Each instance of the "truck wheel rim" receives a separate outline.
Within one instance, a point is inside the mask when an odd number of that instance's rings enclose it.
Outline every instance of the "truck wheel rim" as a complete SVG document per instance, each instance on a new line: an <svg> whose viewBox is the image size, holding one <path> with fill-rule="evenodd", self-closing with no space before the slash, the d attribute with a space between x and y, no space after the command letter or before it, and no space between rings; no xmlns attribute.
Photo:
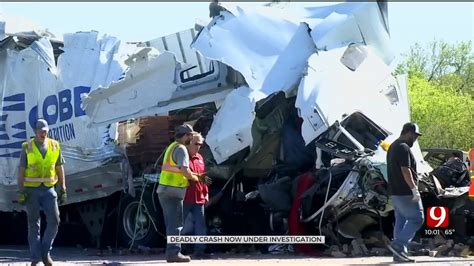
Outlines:
<svg viewBox="0 0 474 266"><path fill-rule="evenodd" d="M123 224L125 232L130 239L135 239L135 241L143 239L149 232L151 226L150 217L143 206L141 208L137 218L137 211L139 207L139 202L135 201L129 204L128 204L124 211L123 218Z"/></svg>

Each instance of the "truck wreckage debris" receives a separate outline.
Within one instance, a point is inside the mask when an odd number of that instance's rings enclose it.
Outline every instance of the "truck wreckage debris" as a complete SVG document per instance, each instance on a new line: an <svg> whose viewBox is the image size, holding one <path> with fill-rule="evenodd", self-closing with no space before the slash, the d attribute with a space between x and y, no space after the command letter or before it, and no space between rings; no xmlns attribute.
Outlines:
<svg viewBox="0 0 474 266"><path fill-rule="evenodd" d="M22 142L32 136L31 121L42 116L58 131L50 136L60 139L64 148L70 200L63 208L62 215L77 213L98 245L106 232L118 237L122 246L157 246L165 242L161 210L155 191L159 175L160 155L170 140L174 126L186 121L206 137L206 144L202 149L210 177L215 180L210 189L210 203L206 210L209 235L325 235L327 247L323 254L338 257L388 254L385 245L392 233L393 211L387 192L386 153L380 143L395 141L402 125L410 120L406 76L392 76L390 64L395 58L390 46L386 2L348 3L308 8L266 6L247 8L229 4L198 31L191 29L136 45L122 44L114 37L98 37L98 32L82 32L64 35L63 41L45 38L32 33L6 34L1 42L2 92L0 119L0 211L7 213L23 210L15 200L15 171ZM463 162L450 160L433 170L424 160L419 146L416 142L413 148L422 180L420 187L424 206L445 206L449 208L453 234L433 238L421 228L419 242L412 247L413 252L438 256L447 254L465 256L470 255L473 209L467 197L470 180ZM273 253L321 251L325 247L302 244L292 247L285 245L266 246L261 250ZM215 250L227 250L233 246L211 246ZM110 230L110 221L116 221L116 229Z"/></svg>

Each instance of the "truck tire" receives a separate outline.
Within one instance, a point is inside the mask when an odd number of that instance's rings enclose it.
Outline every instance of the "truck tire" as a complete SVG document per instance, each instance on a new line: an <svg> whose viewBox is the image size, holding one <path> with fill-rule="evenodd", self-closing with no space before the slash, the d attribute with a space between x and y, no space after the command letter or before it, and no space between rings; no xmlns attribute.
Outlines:
<svg viewBox="0 0 474 266"><path fill-rule="evenodd" d="M151 195L145 192L141 206L140 204L140 195L134 198L127 194L121 199L118 223L119 228L118 229L119 241L122 247L138 246L153 247L159 246L162 242L163 236L158 232L163 232L164 225L160 207L156 211L153 207L153 204L151 200ZM140 212L137 217L137 212L140 207ZM158 230L155 230L155 225Z"/></svg>

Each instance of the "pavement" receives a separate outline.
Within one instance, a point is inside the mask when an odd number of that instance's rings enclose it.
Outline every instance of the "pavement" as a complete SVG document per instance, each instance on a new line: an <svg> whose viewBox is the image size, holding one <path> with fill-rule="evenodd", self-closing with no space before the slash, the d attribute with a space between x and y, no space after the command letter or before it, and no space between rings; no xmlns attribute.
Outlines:
<svg viewBox="0 0 474 266"><path fill-rule="evenodd" d="M189 263L179 265L212 265L239 266L243 265L248 266L276 265L280 266L285 265L297 266L306 265L393 265L392 257L383 256L377 257L336 258L313 257L290 254L281 254L277 255L267 254L256 254L214 254L213 259L207 260L194 260ZM167 264L163 253L157 254L148 254L142 253L121 255L110 250L102 252L96 249L86 249L70 247L62 247L53 249L52 256L55 261L54 265L158 265ZM29 265L28 258L29 254L27 246L0 246L0 265ZM459 257L441 257L413 256L417 263L403 263L403 265L474 265L474 257L463 258Z"/></svg>

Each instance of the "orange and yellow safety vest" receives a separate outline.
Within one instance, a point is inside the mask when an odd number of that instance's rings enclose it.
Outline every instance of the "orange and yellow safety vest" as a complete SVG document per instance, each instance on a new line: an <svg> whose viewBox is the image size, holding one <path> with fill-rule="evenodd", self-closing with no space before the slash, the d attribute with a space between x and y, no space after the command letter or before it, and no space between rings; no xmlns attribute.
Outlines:
<svg viewBox="0 0 474 266"><path fill-rule="evenodd" d="M42 184L48 187L52 187L58 182L58 178L56 174L56 164L60 154L60 146L58 141L46 138L48 145L48 149L46 153L44 159L40 152L33 138L28 141L23 143L23 149L25 149L27 157L27 166L25 170L25 174L24 187L38 187Z"/></svg>
<svg viewBox="0 0 474 266"><path fill-rule="evenodd" d="M174 160L173 161L172 155L174 151L178 146L183 145L175 141L169 145L165 153L161 172L160 177L159 184L169 186L181 188L186 188L190 185L188 179L184 176Z"/></svg>

